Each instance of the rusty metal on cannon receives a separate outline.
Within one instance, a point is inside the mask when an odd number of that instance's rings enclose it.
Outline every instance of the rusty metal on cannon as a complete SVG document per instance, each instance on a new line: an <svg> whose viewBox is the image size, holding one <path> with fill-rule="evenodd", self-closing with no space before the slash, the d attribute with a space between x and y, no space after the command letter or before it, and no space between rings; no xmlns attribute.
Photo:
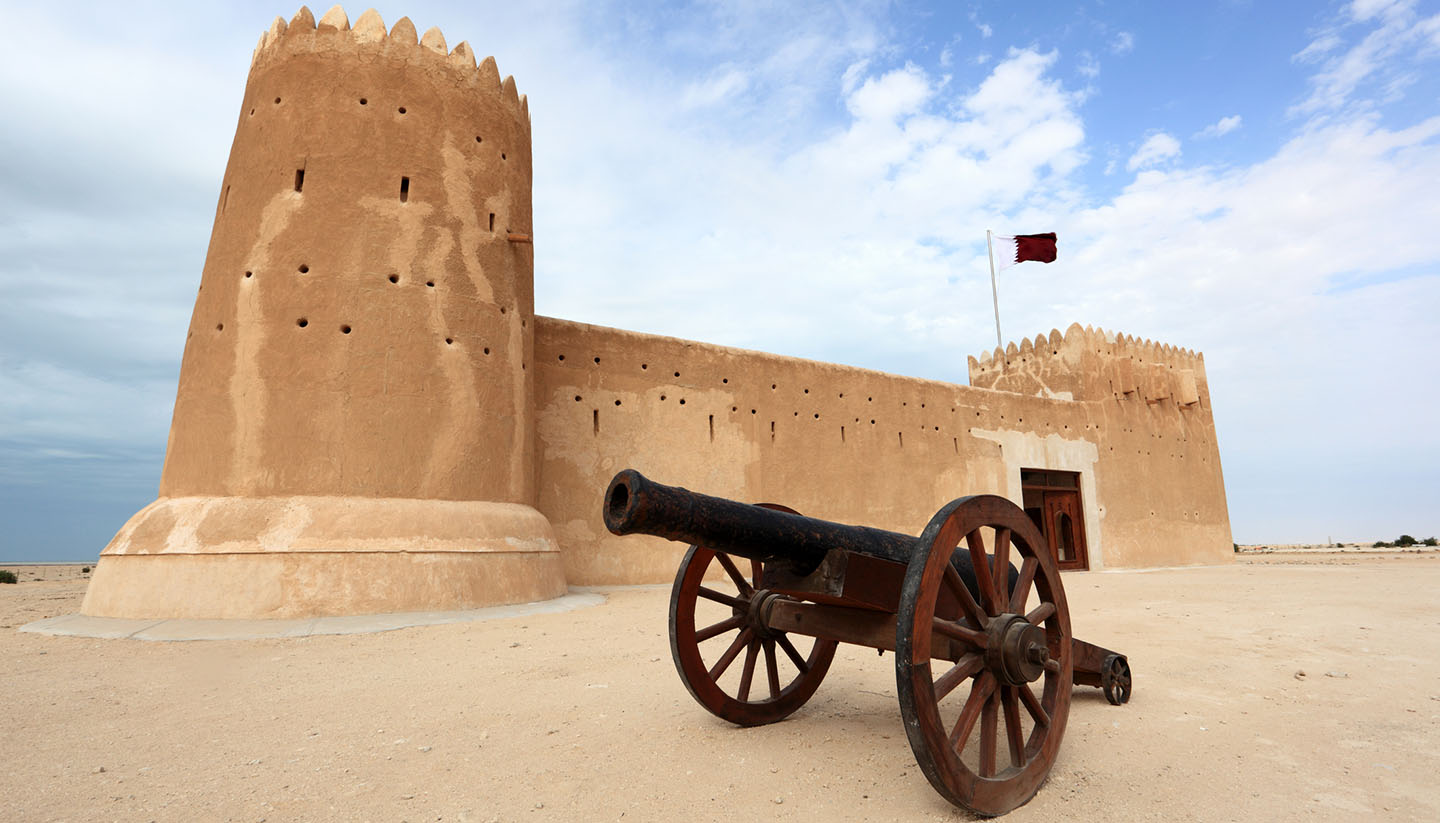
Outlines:
<svg viewBox="0 0 1440 823"><path fill-rule="evenodd" d="M1073 638L1059 571L1034 522L1012 501L993 495L964 496L940 508L919 537L804 517L781 505L740 503L650 481L632 469L617 473L606 492L602 515L614 534L647 534L691 544L677 574L669 606L672 655L682 680L699 704L723 719L744 726L772 723L792 714L816 692L841 642L894 651L901 718L918 764L934 788L949 801L982 815L1000 815L1030 800L1047 778L1063 736L1073 684L1099 686L1116 706L1130 699L1131 681L1126 656ZM811 638L807 654L792 637ZM765 684L755 682L763 666Z"/></svg>

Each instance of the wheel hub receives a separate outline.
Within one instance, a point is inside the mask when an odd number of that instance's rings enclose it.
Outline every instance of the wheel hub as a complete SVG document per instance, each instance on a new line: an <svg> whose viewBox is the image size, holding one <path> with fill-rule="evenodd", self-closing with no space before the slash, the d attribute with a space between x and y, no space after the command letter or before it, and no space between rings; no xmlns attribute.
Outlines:
<svg viewBox="0 0 1440 823"><path fill-rule="evenodd" d="M1000 681L1008 685L1017 686L1035 681L1043 674L1045 665L1049 658L1048 646L1045 634L1041 628L1030 623L1022 616L1011 614L1001 614L992 619L987 628L988 642L986 652L986 664Z"/></svg>

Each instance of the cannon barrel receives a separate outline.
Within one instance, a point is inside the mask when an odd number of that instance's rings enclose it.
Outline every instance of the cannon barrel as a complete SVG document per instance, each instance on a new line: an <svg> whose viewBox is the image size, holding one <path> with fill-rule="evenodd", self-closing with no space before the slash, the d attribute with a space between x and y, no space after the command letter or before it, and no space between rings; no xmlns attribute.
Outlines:
<svg viewBox="0 0 1440 823"><path fill-rule="evenodd" d="M880 529L836 523L708 495L651 481L631 468L617 473L607 489L604 502L604 520L607 528L616 535L645 534L702 546L741 557L790 566L793 571L803 575L816 568L829 550L840 549L904 564L909 562L917 538Z"/></svg>

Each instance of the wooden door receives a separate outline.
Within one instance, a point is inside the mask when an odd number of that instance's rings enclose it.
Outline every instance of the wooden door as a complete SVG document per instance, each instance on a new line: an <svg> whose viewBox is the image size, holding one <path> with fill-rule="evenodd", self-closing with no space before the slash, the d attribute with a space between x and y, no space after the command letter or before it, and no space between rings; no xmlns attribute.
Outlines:
<svg viewBox="0 0 1440 823"><path fill-rule="evenodd" d="M1061 570L1083 570L1088 568L1083 519L1078 490L1046 490L1043 494L1044 531L1049 547Z"/></svg>

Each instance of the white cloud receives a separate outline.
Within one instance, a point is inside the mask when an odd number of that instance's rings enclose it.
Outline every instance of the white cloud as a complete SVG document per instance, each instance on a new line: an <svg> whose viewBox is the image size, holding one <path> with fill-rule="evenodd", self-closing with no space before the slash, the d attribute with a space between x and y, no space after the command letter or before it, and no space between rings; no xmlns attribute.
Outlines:
<svg viewBox="0 0 1440 823"><path fill-rule="evenodd" d="M993 34L993 29L989 24L977 23L977 27L981 34L982 38L990 38Z"/></svg>
<svg viewBox="0 0 1440 823"><path fill-rule="evenodd" d="M1144 169L1158 164L1166 160L1177 157L1181 154L1181 146L1178 140L1169 134L1162 132L1157 132L1149 136L1127 162L1127 170L1134 171Z"/></svg>
<svg viewBox="0 0 1440 823"><path fill-rule="evenodd" d="M1098 61L1089 51L1083 51L1078 54L1077 73L1086 78L1092 80L1100 75L1100 66Z"/></svg>
<svg viewBox="0 0 1440 823"><path fill-rule="evenodd" d="M1357 92L1365 82L1374 81L1383 94L1379 100L1361 98L1361 106L1396 100L1410 80L1417 64L1436 57L1435 38L1440 28L1440 14L1418 19L1410 1L1358 0L1351 7L1350 19L1326 29L1292 59L1301 62L1321 62L1321 70L1311 78L1311 94L1289 110L1292 115L1310 115L1334 111L1355 100ZM1352 46L1345 48L1344 35L1349 27L1373 22L1378 25Z"/></svg>
<svg viewBox="0 0 1440 823"><path fill-rule="evenodd" d="M1195 135L1198 138L1216 138L1227 134L1239 128L1242 123L1241 115L1233 115L1222 118L1217 122L1207 126Z"/></svg>
<svg viewBox="0 0 1440 823"><path fill-rule="evenodd" d="M690 109L709 107L726 102L747 89L750 81L743 72L732 68L720 72L705 80L689 84L682 93L680 103L683 108Z"/></svg>
<svg viewBox="0 0 1440 823"><path fill-rule="evenodd" d="M1135 41L1134 36L1131 32L1125 31L1121 31L1115 35L1110 44L1110 49L1113 54L1122 55L1129 53L1133 50Z"/></svg>

